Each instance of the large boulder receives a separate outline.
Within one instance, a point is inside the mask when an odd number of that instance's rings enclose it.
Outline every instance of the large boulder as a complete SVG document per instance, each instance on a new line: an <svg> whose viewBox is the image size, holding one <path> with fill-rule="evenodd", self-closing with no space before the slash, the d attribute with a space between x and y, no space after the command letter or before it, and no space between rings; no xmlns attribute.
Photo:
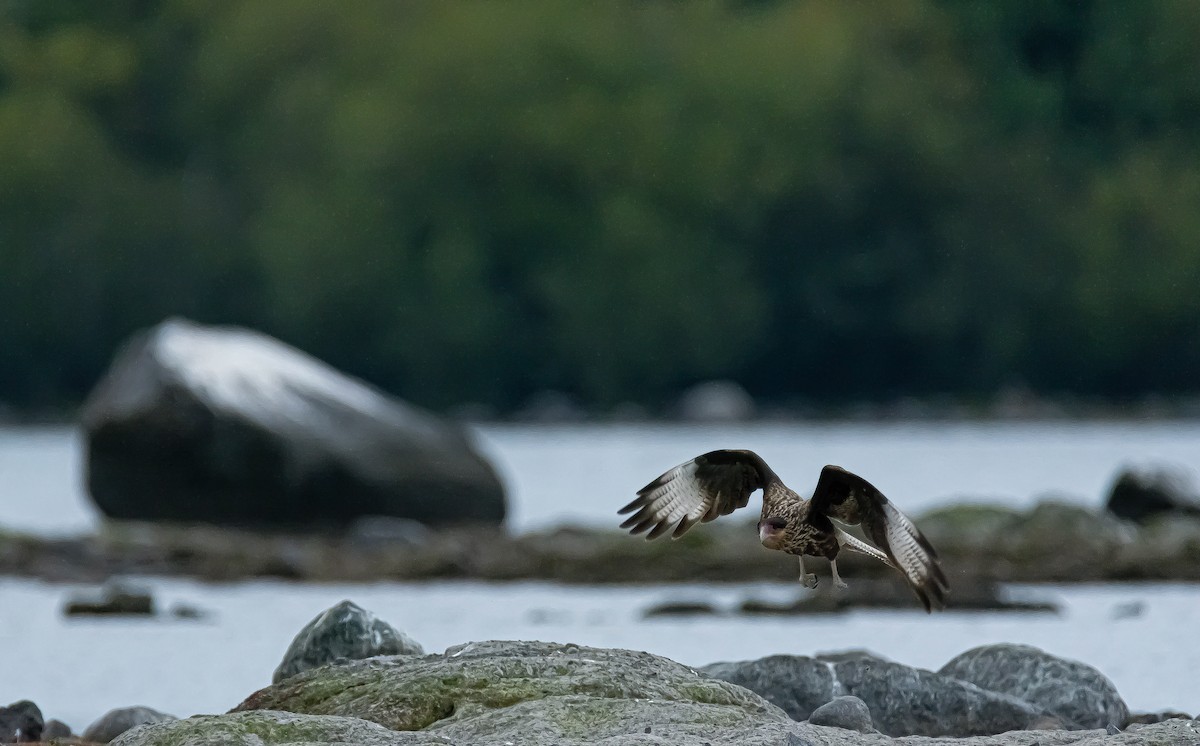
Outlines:
<svg viewBox="0 0 1200 746"><path fill-rule="evenodd" d="M104 514L116 518L258 526L321 527L346 524L363 515L397 516L432 525L475 523L500 524L505 516L504 491L493 469L478 453L460 428L385 394L263 334L239 328L206 327L182 320L169 320L129 340L83 406L82 420L86 435L88 490Z"/></svg>
<svg viewBox="0 0 1200 746"><path fill-rule="evenodd" d="M1046 714L1043 709L1016 697L986 690L967 682L889 661L867 654L849 654L817 657L778 655L752 661L715 663L701 669L711 675L757 692L797 720L808 720L815 710L841 695L851 695L865 702L877 730L892 736L916 735L957 737L993 734L1023 729Z"/></svg>
<svg viewBox="0 0 1200 746"><path fill-rule="evenodd" d="M29 700L22 700L0 708L0 743L37 742L42 740L44 728L44 719L39 707L33 702Z"/></svg>
<svg viewBox="0 0 1200 746"><path fill-rule="evenodd" d="M1151 725L1132 725L1128 732L1111 734L1101 731L1014 731L999 735L932 742L923 737L892 738L885 736L795 722L739 716L710 705L653 700L611 703L603 697L577 696L530 701L461 718L435 731L398 732L364 719L336 716L316 716L261 710L202 716L134 728L112 742L116 746L210 746L313 746L317 744L369 746L526 746L647 746L654 744L689 746L930 746L934 743L950 746L1170 746L1195 743L1200 731L1195 721L1178 719ZM628 711L618 709L614 718L613 709L628 704ZM723 718L723 722L713 726L712 719Z"/></svg>
<svg viewBox="0 0 1200 746"><path fill-rule="evenodd" d="M994 644L974 648L957 656L940 669L939 673L969 682L986 689L1011 695L1033 703L1060 718L1070 727L1085 729L1104 728L1110 725L1121 726L1129 717L1128 707L1110 680L1092 666L1051 655L1035 647L1011 644Z"/></svg>
<svg viewBox="0 0 1200 746"><path fill-rule="evenodd" d="M395 730L422 730L460 744L583 744L667 743L691 746L705 744L784 744L796 733L796 725L783 712L748 690L703 675L690 668L648 653L537 642L488 641L452 647L442 655L384 657L337 663L297 674L250 696L236 711L269 710L363 718Z"/></svg>
<svg viewBox="0 0 1200 746"><path fill-rule="evenodd" d="M82 735L82 740L95 743L108 743L124 733L141 725L171 721L176 720L175 716L160 712L152 708L141 706L115 708L102 716L88 727Z"/></svg>
<svg viewBox="0 0 1200 746"><path fill-rule="evenodd" d="M1124 468L1118 475L1110 489L1106 502L1107 511L1120 518L1144 524L1159 514L1169 513L1200 516L1200 492L1188 473L1178 468L1162 467Z"/></svg>
<svg viewBox="0 0 1200 746"><path fill-rule="evenodd" d="M277 682L302 671L340 660L361 659L383 655L424 655L424 650L420 644L349 600L344 600L316 617L297 634L274 673L272 681Z"/></svg>

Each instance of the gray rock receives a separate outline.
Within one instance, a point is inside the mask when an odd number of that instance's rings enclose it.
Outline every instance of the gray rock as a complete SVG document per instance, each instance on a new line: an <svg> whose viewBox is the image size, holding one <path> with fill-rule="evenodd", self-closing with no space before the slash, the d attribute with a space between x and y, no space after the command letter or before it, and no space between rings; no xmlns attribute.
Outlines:
<svg viewBox="0 0 1200 746"><path fill-rule="evenodd" d="M799 725L777 711L771 714L705 702L652 699L643 700L615 699L600 695L565 695L525 701L503 708L484 710L465 718L448 720L427 730L446 736L459 744L540 744L562 746L576 746L634 744L668 744L672 746L694 746L726 744L742 746L772 746L815 743L800 736Z"/></svg>
<svg viewBox="0 0 1200 746"><path fill-rule="evenodd" d="M1150 724L1157 723L1172 719L1180 719L1189 720L1193 718L1188 714L1176 711L1162 711L1159 712L1131 713L1125 722L1121 725L1122 729L1126 729L1135 724Z"/></svg>
<svg viewBox="0 0 1200 746"><path fill-rule="evenodd" d="M304 744L353 744L357 746L445 746L453 743L442 736L425 733L400 733L363 719L332 716L317 716L267 711L253 711L221 715L204 715L146 725L128 731L112 742L114 746L162 746L167 743L182 746L290 746Z"/></svg>
<svg viewBox="0 0 1200 746"><path fill-rule="evenodd" d="M42 740L44 725L43 715L37 705L29 700L21 700L4 707L0 707L0 743L35 742Z"/></svg>
<svg viewBox="0 0 1200 746"><path fill-rule="evenodd" d="M813 711L843 692L835 689L835 672L832 664L805 656L774 655L751 661L713 663L699 669L711 676L746 688L757 693L768 701L784 710L792 719L800 721L809 719Z"/></svg>
<svg viewBox="0 0 1200 746"><path fill-rule="evenodd" d="M889 661L864 653L816 658L797 656L772 656L754 661L712 664L701 669L709 674L755 691L797 720L808 720L816 709L840 695L848 694L860 698L868 707L876 728L887 735L963 736L993 734L1022 729L1044 713L1044 709L1012 696L985 690L967 682Z"/></svg>
<svg viewBox="0 0 1200 746"><path fill-rule="evenodd" d="M154 598L148 590L118 582L106 583L97 593L85 593L71 596L64 605L63 614L67 616L151 616L155 614Z"/></svg>
<svg viewBox="0 0 1200 746"><path fill-rule="evenodd" d="M1124 724L1130 715L1127 706L1110 680L1094 668L1083 663L1057 657L1030 646L1007 644L997 644L978 647L960 654L942 667L939 673L969 682L986 689L1011 695L1031 702L1078 728L1089 729Z"/></svg>
<svg viewBox="0 0 1200 746"><path fill-rule="evenodd" d="M858 697L846 695L836 697L831 701L815 709L809 719L810 724L834 727L866 733L877 732L874 727L870 711L865 702Z"/></svg>
<svg viewBox="0 0 1200 746"><path fill-rule="evenodd" d="M746 689L702 675L691 668L648 653L539 642L488 641L453 647L441 655L384 657L344 662L305 671L253 694L235 709L240 711L261 709L365 718L395 730L433 730L466 743L476 743L474 736L499 729L544 728L544 732L566 734L571 727L580 743L596 733L645 736L644 727L656 725L651 713L661 714L680 704L680 729L709 733L711 742L736 742L733 736L722 741L723 728L740 735L760 724L777 723L772 733L784 733L790 723L785 713ZM655 707L646 701L675 703Z"/></svg>
<svg viewBox="0 0 1200 746"><path fill-rule="evenodd" d="M461 428L383 393L265 335L239 328L204 327L182 320L170 320L129 340L81 409L87 452L87 486L94 501L107 516L123 519L325 528L346 524L363 515L390 515L433 525L472 523L499 525L505 516L504 491L492 467L477 453Z"/></svg>
<svg viewBox="0 0 1200 746"><path fill-rule="evenodd" d="M89 726L81 736L84 741L99 743L108 743L127 731L141 725L151 723L158 723L176 720L175 716L163 713L148 707L136 706L112 709Z"/></svg>
<svg viewBox="0 0 1200 746"><path fill-rule="evenodd" d="M384 655L423 655L425 651L420 644L349 600L345 600L318 615L297 634L274 673L272 681L276 682L300 672L342 659L360 659Z"/></svg>
<svg viewBox="0 0 1200 746"><path fill-rule="evenodd" d="M42 740L48 742L59 739L73 738L74 734L69 725L57 719L49 719L45 724L42 734Z"/></svg>
<svg viewBox="0 0 1200 746"><path fill-rule="evenodd" d="M1156 467L1126 468L1120 472L1109 491L1106 503L1107 510L1117 517L1141 523L1164 513L1186 514L1200 517L1200 492L1188 473L1181 468L1165 466Z"/></svg>
<svg viewBox="0 0 1200 746"><path fill-rule="evenodd" d="M774 719L758 722L750 715L741 716L703 704L650 700L634 704L637 709L614 718L604 697L571 696L524 702L458 718L433 731L399 732L362 719L325 715L303 715L262 710L196 717L134 728L112 742L117 746L296 746L316 744L374 746L557 746L669 744L673 746L880 746L1130 746L1172 746L1195 743L1200 731L1194 721L1174 720L1147 726L1134 726L1130 731L1110 736L1104 731L1017 732L961 739L891 738L886 736ZM725 721L719 727L694 723L722 716Z"/></svg>

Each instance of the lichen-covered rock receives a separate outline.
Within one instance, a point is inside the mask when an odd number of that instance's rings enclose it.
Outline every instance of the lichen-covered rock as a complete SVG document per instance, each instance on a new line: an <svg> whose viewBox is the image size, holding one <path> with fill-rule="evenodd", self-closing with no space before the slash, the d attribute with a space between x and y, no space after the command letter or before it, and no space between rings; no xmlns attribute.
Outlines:
<svg viewBox="0 0 1200 746"><path fill-rule="evenodd" d="M504 490L492 466L479 454L461 427L383 393L265 334L238 328L207 327L173 318L129 340L81 409L87 457L86 481L91 497L106 516L120 519L329 529L368 514L412 519L428 525L477 524L500 526L505 514Z"/></svg>
<svg viewBox="0 0 1200 746"><path fill-rule="evenodd" d="M1083 663L1057 657L1031 646L1008 644L995 644L978 647L960 654L940 669L939 673L969 682L986 689L1011 695L1033 703L1078 728L1103 728L1111 724L1120 725L1126 722L1129 715L1128 707L1110 680L1093 667Z"/></svg>
<svg viewBox="0 0 1200 746"><path fill-rule="evenodd" d="M254 711L221 715L205 715L142 726L128 731L112 742L113 746L276 746L297 746L301 744L353 744L357 746L452 746L453 742L441 736L425 733L400 733L362 719L331 716L313 716L271 711Z"/></svg>
<svg viewBox="0 0 1200 746"><path fill-rule="evenodd" d="M858 697L846 695L836 697L829 702L815 709L809 719L810 724L834 727L866 733L876 732L868 706Z"/></svg>
<svg viewBox="0 0 1200 746"><path fill-rule="evenodd" d="M88 727L82 735L82 740L97 743L108 743L127 731L140 725L172 721L176 720L175 716L163 713L148 707L136 706L112 709Z"/></svg>
<svg viewBox="0 0 1200 746"><path fill-rule="evenodd" d="M858 697L866 703L876 728L888 735L962 736L992 734L1026 728L1031 721L1045 713L1042 708L1009 695L985 690L970 683L864 654L812 657L778 655L752 661L712 664L703 668L706 673L755 691L797 720L810 718L814 710L837 696L847 694Z"/></svg>
<svg viewBox="0 0 1200 746"><path fill-rule="evenodd" d="M276 682L300 672L342 659L360 659L383 655L424 655L424 650L420 644L349 600L345 600L318 615L296 635L271 679Z"/></svg>
<svg viewBox="0 0 1200 746"><path fill-rule="evenodd" d="M461 744L505 744L571 746L634 744L669 744L673 746L696 746L725 744L743 746L772 746L809 743L799 737L798 725L776 710L757 712L721 704L653 699L629 699L590 695L567 695L524 701L509 707L483 711L467 717L443 720L426 731L446 736Z"/></svg>
<svg viewBox="0 0 1200 746"><path fill-rule="evenodd" d="M361 719L335 716L311 716L269 711L256 711L197 717L133 728L112 743L116 746L307 746L318 744L368 746L515 746L642 746L652 744L679 746L991 746L1173 746L1196 743L1200 730L1193 720L1174 720L1147 726L1133 725L1129 731L1109 736L1105 731L1015 731L998 735L959 739L897 738L771 718L759 720L703 704L656 701L631 702L628 712L610 709L602 698L576 696L525 702L510 708L485 712L430 731L398 732Z"/></svg>
<svg viewBox="0 0 1200 746"><path fill-rule="evenodd" d="M786 719L786 715L753 692L700 674L691 668L648 653L553 643L490 641L456 646L439 655L382 657L338 663L300 673L250 695L236 710L270 709L311 714L326 714L362 717L397 730L423 730L450 718L463 719L532 700L579 695L606 699L615 711L635 700L658 700L711 705L769 719Z"/></svg>

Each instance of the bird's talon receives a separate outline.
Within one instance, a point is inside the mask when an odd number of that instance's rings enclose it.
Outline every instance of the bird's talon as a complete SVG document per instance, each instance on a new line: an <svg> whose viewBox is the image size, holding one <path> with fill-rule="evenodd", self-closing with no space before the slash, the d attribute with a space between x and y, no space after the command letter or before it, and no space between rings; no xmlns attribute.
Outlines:
<svg viewBox="0 0 1200 746"><path fill-rule="evenodd" d="M846 590L849 584L839 579L834 581L835 588L839 590Z"/></svg>
<svg viewBox="0 0 1200 746"><path fill-rule="evenodd" d="M800 579L801 583L808 589L816 589L818 585L818 579L815 573L807 573L802 575Z"/></svg>

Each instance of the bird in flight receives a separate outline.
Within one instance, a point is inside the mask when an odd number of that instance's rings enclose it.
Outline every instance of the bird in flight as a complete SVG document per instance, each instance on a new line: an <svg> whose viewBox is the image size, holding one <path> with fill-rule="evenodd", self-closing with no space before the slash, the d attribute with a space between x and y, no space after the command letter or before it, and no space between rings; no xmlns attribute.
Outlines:
<svg viewBox="0 0 1200 746"><path fill-rule="evenodd" d="M833 583L839 588L847 587L838 574L836 559L842 548L872 557L900 571L927 611L944 609L948 584L934 548L911 521L868 481L836 465L824 466L811 499L805 499L785 485L761 457L749 450L713 450L669 470L637 492L637 498L619 510L619 514L632 514L620 525L634 534L648 533L646 539L655 539L669 532L677 539L699 522L707 522L746 506L753 491L763 489L763 506L758 528L761 544L799 557L801 582L808 588L817 587L817 575L805 572L804 555L830 559ZM842 529L835 521L860 526L875 545L865 542Z"/></svg>

